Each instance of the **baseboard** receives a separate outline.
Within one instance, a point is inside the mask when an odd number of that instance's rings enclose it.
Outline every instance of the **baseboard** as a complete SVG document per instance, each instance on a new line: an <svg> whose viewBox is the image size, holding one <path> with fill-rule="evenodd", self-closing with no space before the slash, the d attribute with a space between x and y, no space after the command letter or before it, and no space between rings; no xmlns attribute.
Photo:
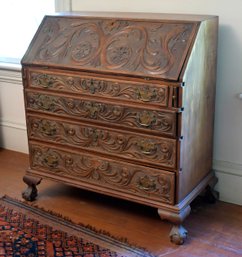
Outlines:
<svg viewBox="0 0 242 257"><path fill-rule="evenodd" d="M7 66L6 65L4 70L3 67L0 66L0 82L4 82L14 84L22 85L22 80L21 71L16 68L15 70L8 70L9 67Z"/></svg>
<svg viewBox="0 0 242 257"><path fill-rule="evenodd" d="M214 160L213 165L213 167L219 180L218 179L218 183L216 186L216 190L219 191L220 195L220 200L223 201L240 205L242 205L242 164L238 164L225 161Z"/></svg>
<svg viewBox="0 0 242 257"><path fill-rule="evenodd" d="M27 133L25 124L15 123L10 121L6 121L0 120L0 146L5 149L16 151L24 153L28 153Z"/></svg>

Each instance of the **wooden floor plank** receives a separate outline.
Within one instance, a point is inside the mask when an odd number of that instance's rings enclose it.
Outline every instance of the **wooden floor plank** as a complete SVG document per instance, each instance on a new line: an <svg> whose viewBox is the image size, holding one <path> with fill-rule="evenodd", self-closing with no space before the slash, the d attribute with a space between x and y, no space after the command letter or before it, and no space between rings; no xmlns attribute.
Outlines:
<svg viewBox="0 0 242 257"><path fill-rule="evenodd" d="M150 251L158 256L175 257L191 257L195 256L224 257L242 256L242 207L235 205L222 202L218 202L212 205L201 203L194 208L191 214L185 222L185 226L189 232L189 238L183 246L177 246L170 243L168 235L172 225L167 222L162 222L159 217L156 209L125 201L101 195L65 185L46 180L43 180L38 187L39 193L38 200L32 204L54 211L70 218L75 222L80 222L84 224L90 224L96 228L107 231L113 235L119 237L125 237L132 243L146 248ZM17 199L21 199L21 193L25 188L22 178L28 165L28 156L24 154L6 150L0 150L0 197L6 194Z"/></svg>

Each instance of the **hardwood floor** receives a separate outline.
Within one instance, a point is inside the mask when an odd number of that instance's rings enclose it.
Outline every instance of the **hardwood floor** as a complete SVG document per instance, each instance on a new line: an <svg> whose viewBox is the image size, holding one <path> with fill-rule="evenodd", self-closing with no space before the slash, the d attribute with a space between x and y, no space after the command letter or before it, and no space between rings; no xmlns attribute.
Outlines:
<svg viewBox="0 0 242 257"><path fill-rule="evenodd" d="M106 230L113 235L120 237L126 237L130 243L138 245L146 248L154 254L158 256L174 257L181 256L187 257L202 256L217 257L242 256L242 206L238 206L222 202L210 205L202 202L194 209L184 224L190 233L187 242L182 246L175 246L169 242L168 234L171 228L171 224L161 221L157 213L156 209L100 195L47 180L43 180L38 187L39 193L38 200L34 203L41 207L60 213L64 216L67 216L76 222L80 222L84 224L90 224L98 229ZM0 196L7 194L9 196L21 199L21 193L25 188L22 178L28 165L28 156L24 154L1 149L0 152Z"/></svg>

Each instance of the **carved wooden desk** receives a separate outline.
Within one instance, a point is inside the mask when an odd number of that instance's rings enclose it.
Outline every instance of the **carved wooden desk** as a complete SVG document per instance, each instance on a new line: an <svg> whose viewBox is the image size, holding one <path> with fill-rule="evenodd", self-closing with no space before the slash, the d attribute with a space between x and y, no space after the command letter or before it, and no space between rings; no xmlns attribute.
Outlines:
<svg viewBox="0 0 242 257"><path fill-rule="evenodd" d="M213 16L199 16L155 14L95 13L82 13L45 17L22 61L27 123L30 157L30 166L24 179L28 186L22 197L28 200L34 200L37 195L36 185L40 183L40 178L46 178L66 183L71 185L155 207L162 219L167 219L175 224L170 235L172 241L178 244L182 244L188 232L180 225L190 211L190 202L213 181L215 175L211 172L216 68L217 33L218 19Z"/></svg>

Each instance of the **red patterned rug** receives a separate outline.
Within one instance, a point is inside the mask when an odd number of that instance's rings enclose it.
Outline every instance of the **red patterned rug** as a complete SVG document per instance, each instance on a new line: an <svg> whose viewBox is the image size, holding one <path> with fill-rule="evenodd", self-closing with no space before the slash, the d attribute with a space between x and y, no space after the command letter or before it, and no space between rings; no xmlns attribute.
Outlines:
<svg viewBox="0 0 242 257"><path fill-rule="evenodd" d="M30 257L39 256L58 257L62 256L71 257L127 257L144 257L153 256L144 250L131 246L125 242L114 238L102 232L98 232L88 226L84 226L79 224L75 224L66 218L63 218L59 215L34 207L28 204L6 196L0 199L0 257Z"/></svg>

